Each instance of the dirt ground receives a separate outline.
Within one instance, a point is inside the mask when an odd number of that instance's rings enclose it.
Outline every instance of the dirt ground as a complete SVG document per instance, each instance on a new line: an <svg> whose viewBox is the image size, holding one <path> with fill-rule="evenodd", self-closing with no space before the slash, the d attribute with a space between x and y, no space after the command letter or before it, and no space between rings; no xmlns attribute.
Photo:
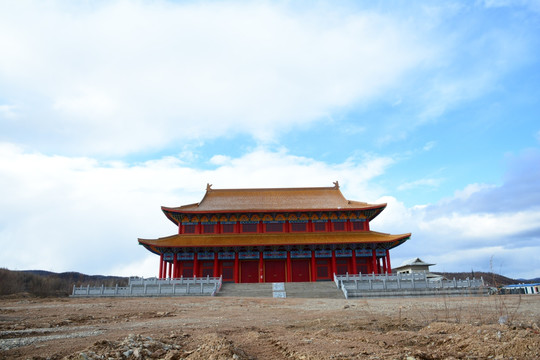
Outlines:
<svg viewBox="0 0 540 360"><path fill-rule="evenodd" d="M504 296L447 298L358 299L348 300L322 299L291 299L212 297L142 298L63 298L51 299L17 298L0 299L0 359L248 359L502 359L540 359L540 296L532 295L524 296L508 295Z"/></svg>

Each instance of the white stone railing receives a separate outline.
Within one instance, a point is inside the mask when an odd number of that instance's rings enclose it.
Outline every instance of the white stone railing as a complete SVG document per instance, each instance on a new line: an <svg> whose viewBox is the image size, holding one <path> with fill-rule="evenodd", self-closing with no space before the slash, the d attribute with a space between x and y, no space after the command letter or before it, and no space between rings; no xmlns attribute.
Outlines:
<svg viewBox="0 0 540 360"><path fill-rule="evenodd" d="M426 290L445 290L460 289L462 290L484 288L484 283L483 278L475 279L455 280L448 280L441 278L429 278L426 273L415 273L403 274L399 273L397 274L381 274L377 275L373 274L367 275L363 274L351 275L334 275L334 280L337 287L343 291L346 298L350 296L362 296L362 293L385 292L395 292L396 294L402 292L410 292Z"/></svg>
<svg viewBox="0 0 540 360"><path fill-rule="evenodd" d="M200 295L215 296L221 288L222 282L222 277L217 278L208 276L208 277L199 278L195 277L191 278L166 279L148 278L149 279L135 277L129 278L129 285L125 287L120 287L117 285L114 287L107 287L103 286L98 287L82 286L78 287L74 285L73 290L72 297L122 297L145 296L196 296Z"/></svg>

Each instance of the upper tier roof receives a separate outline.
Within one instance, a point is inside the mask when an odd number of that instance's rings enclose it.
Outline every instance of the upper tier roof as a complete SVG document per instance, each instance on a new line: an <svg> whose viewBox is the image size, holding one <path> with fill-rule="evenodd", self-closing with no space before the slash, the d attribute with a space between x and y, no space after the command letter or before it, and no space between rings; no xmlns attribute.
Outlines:
<svg viewBox="0 0 540 360"><path fill-rule="evenodd" d="M190 213L197 212L253 211L320 210L374 209L384 208L387 204L370 204L363 202L347 200L339 189L339 185L336 181L333 187L282 188L223 189L212 189L210 184L207 185L206 193L200 203L185 205L176 208L162 207L163 211L182 212Z"/></svg>

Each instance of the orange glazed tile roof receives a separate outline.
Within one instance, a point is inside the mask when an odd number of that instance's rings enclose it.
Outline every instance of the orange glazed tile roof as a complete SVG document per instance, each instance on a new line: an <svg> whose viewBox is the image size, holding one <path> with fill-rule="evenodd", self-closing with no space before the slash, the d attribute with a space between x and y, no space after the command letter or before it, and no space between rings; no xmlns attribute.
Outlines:
<svg viewBox="0 0 540 360"><path fill-rule="evenodd" d="M140 245L147 247L216 247L239 246L268 246L291 245L303 245L365 243L390 243L390 248L397 246L409 239L411 234L392 235L378 232L368 231L363 232L332 232L286 233L220 234L190 234L174 235L157 239L138 239Z"/></svg>
<svg viewBox="0 0 540 360"><path fill-rule="evenodd" d="M283 188L263 188L241 189L212 189L210 183L207 187L206 193L201 202L173 208L162 207L163 212L184 212L188 213L199 212L252 211L318 210L377 209L384 208L387 204L370 204L363 202L347 200L339 189L339 185L336 181L334 187Z"/></svg>

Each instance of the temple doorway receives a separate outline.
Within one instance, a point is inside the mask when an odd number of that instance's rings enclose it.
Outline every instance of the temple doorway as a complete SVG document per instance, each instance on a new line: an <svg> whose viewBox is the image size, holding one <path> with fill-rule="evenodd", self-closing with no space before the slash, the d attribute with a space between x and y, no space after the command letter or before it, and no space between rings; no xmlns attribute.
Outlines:
<svg viewBox="0 0 540 360"><path fill-rule="evenodd" d="M286 282L286 260L265 260L265 282Z"/></svg>
<svg viewBox="0 0 540 360"><path fill-rule="evenodd" d="M310 259L302 259L298 260L294 259L291 261L292 281L295 282L307 282L311 281L310 276Z"/></svg>
<svg viewBox="0 0 540 360"><path fill-rule="evenodd" d="M240 262L240 283L254 283L259 282L259 276L258 261L250 260L244 260Z"/></svg>

